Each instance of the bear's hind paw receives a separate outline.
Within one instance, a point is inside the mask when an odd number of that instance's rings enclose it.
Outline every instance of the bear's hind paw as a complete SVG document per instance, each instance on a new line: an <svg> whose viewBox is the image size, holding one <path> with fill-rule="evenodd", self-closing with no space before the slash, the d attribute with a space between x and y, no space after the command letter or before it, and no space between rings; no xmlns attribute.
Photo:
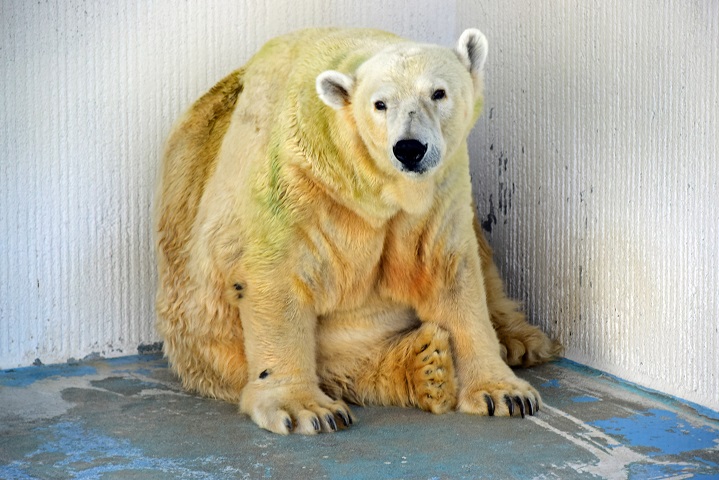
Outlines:
<svg viewBox="0 0 719 480"><path fill-rule="evenodd" d="M452 410L456 403L457 385L451 351L447 332L437 327L427 327L425 332L420 332L415 342L415 355L412 367L413 373L412 381L414 386L414 393L419 407L424 410L439 414Z"/></svg>
<svg viewBox="0 0 719 480"><path fill-rule="evenodd" d="M501 355L506 364L513 367L518 366L529 367L545 363L559 356L563 350L561 344L552 340L536 326L526 323L522 315L521 322L517 321L512 328L497 328L497 333L500 343Z"/></svg>

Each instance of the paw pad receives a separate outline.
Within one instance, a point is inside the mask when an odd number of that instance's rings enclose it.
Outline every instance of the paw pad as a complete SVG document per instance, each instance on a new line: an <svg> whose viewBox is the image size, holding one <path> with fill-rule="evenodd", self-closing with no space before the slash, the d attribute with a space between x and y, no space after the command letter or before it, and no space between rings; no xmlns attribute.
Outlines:
<svg viewBox="0 0 719 480"><path fill-rule="evenodd" d="M422 332L418 338L415 350L416 354L413 363L410 367L414 369L413 383L415 395L419 408L436 413L443 413L453 408L455 404L457 387L454 375L454 368L448 340L445 336L439 335L428 327L426 332ZM426 341L431 332L432 339L428 342Z"/></svg>

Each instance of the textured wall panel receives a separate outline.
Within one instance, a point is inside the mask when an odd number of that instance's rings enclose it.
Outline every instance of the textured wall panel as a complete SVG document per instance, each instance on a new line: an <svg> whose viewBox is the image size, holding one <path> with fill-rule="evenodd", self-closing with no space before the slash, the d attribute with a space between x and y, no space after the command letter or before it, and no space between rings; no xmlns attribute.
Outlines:
<svg viewBox="0 0 719 480"><path fill-rule="evenodd" d="M662 391L719 409L719 139L719 3L710 0L689 2L615 1L593 3L546 0L538 2L510 1L459 2L460 27L475 25L487 33L490 45L486 81L488 93L485 111L471 141L478 208L491 231L490 238L513 294L524 301L532 320L562 339L568 357Z"/></svg>
<svg viewBox="0 0 719 480"><path fill-rule="evenodd" d="M524 301L532 319L563 340L569 357L642 383L719 409L719 331L719 200L717 195L719 118L719 10L714 0L667 3L613 1L590 4L556 1L410 1L210 2L30 2L0 1L0 240L0 368L28 364L38 357L47 363L97 352L110 356L134 352L137 345L155 340L153 303L155 278L149 215L161 144L176 116L224 74L243 63L266 39L296 28L314 25L372 26L418 39L449 44L467 26L479 26L490 38L486 109L471 142L479 207L512 293Z"/></svg>
<svg viewBox="0 0 719 480"><path fill-rule="evenodd" d="M383 28L424 41L451 42L455 36L455 3L436 0L393 2L373 1L219 1L215 2L135 1L114 2L68 1L33 2L8 0L0 2L0 265L0 368L31 364L36 357L48 364L97 352L107 356L134 353L138 344L154 341L154 304L155 272L150 216L156 173L163 141L180 112L224 75L240 65L269 38L301 27L333 25Z"/></svg>

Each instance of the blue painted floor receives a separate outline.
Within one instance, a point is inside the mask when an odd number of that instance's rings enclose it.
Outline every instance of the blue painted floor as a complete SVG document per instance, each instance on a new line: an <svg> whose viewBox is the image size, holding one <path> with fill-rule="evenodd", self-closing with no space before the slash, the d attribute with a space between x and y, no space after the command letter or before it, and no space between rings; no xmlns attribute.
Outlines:
<svg viewBox="0 0 719 480"><path fill-rule="evenodd" d="M0 479L210 479L261 478L284 479L325 478L372 479L401 478L413 479L510 478L566 479L579 478L719 478L719 413L641 390L617 379L564 360L530 370L519 370L518 374L538 387L546 404L537 416L519 419L476 417L457 413L438 416L411 409L354 407L357 424L345 431L313 437L280 437L259 429L231 405L186 394L158 354L56 366L40 366L0 372Z"/></svg>

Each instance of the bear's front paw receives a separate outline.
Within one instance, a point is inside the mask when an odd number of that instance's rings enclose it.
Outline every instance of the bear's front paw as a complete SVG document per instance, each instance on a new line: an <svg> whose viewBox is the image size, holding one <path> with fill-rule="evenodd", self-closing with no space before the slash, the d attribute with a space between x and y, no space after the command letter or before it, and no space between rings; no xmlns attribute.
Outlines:
<svg viewBox="0 0 719 480"><path fill-rule="evenodd" d="M541 398L538 392L524 380L516 378L496 381L477 382L470 384L460 392L457 410L462 412L482 415L497 416L512 416L517 415L523 418L527 415L533 415L539 410L541 403Z"/></svg>
<svg viewBox="0 0 719 480"><path fill-rule="evenodd" d="M296 433L313 435L322 432L332 432L348 427L353 424L354 420L350 410L344 402L331 399L315 386L300 384L283 385L272 387L249 384L244 388L240 401L240 410L249 415L256 424L262 428L279 434L286 435L290 433Z"/></svg>

